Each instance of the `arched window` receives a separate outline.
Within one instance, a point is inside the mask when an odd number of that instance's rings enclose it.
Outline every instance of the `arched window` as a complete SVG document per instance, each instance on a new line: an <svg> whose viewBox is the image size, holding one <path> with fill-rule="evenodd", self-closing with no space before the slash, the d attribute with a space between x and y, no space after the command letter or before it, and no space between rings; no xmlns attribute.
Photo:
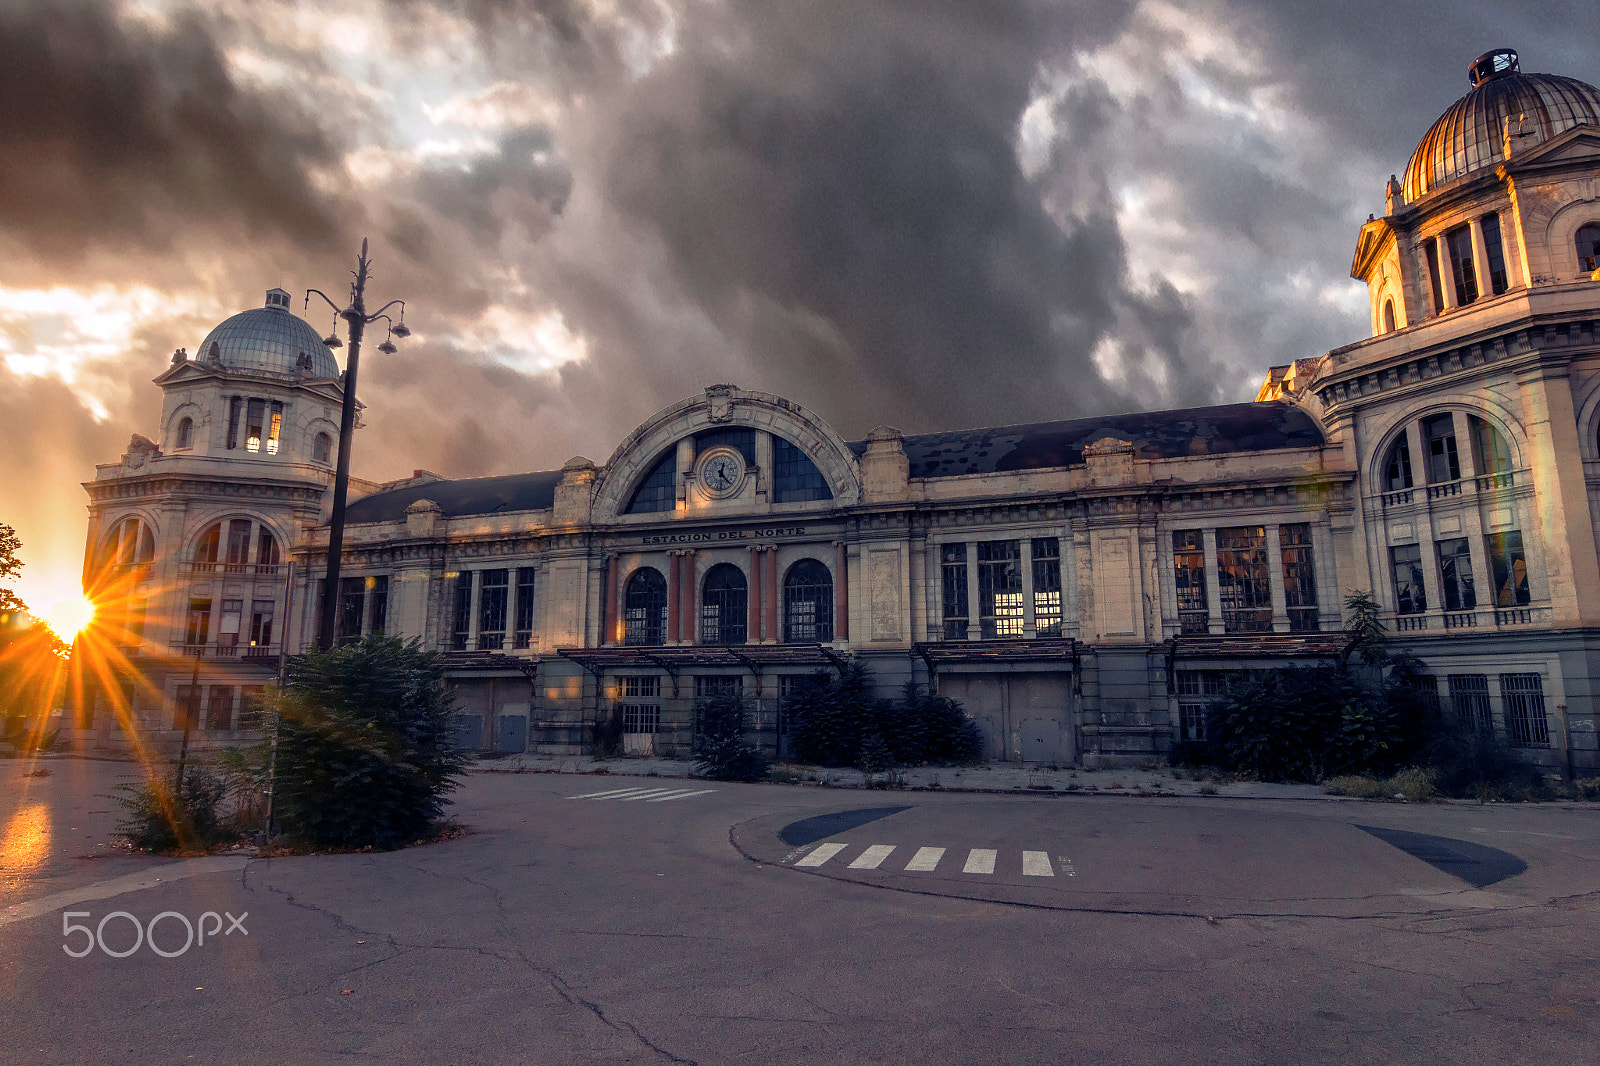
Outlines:
<svg viewBox="0 0 1600 1066"><path fill-rule="evenodd" d="M1384 490L1389 492L1412 488L1413 480L1410 456L1406 433L1402 432L1396 440L1385 460L1384 471Z"/></svg>
<svg viewBox="0 0 1600 1066"><path fill-rule="evenodd" d="M625 513L648 513L674 510L676 500L677 474L676 447L669 449L640 484L627 508Z"/></svg>
<svg viewBox="0 0 1600 1066"><path fill-rule="evenodd" d="M703 583L700 634L700 643L726 646L746 643L748 619L747 583L744 573L734 565L724 563L714 566L708 573Z"/></svg>
<svg viewBox="0 0 1600 1066"><path fill-rule="evenodd" d="M667 604L667 583L659 571L650 567L644 567L635 571L630 577L625 587L623 613L624 630L623 643L629 645L655 646L665 643Z"/></svg>
<svg viewBox="0 0 1600 1066"><path fill-rule="evenodd" d="M105 564L109 566L131 567L148 563L153 560L154 550L153 533L147 525L135 517L128 517L117 522L106 542L102 555Z"/></svg>
<svg viewBox="0 0 1600 1066"><path fill-rule="evenodd" d="M276 565L280 560L279 546L269 529L246 518L237 518L213 523L204 529L195 543L192 561L196 564L210 565L223 564L232 572L249 572L245 569L252 563L251 553L254 542L256 565Z"/></svg>
<svg viewBox="0 0 1600 1066"><path fill-rule="evenodd" d="M1578 229L1575 239L1579 268L1581 272L1592 273L1600 266L1600 223L1588 223Z"/></svg>
<svg viewBox="0 0 1600 1066"><path fill-rule="evenodd" d="M1397 328L1394 304L1392 299L1385 299L1383 315L1385 332L1394 332Z"/></svg>
<svg viewBox="0 0 1600 1066"><path fill-rule="evenodd" d="M186 417L179 422L176 433L175 447L179 449L186 449L192 447L193 419Z"/></svg>
<svg viewBox="0 0 1600 1066"><path fill-rule="evenodd" d="M784 641L789 642L829 642L833 640L833 585L830 571L824 564L812 559L805 559L790 568L785 578L783 592L784 620Z"/></svg>
<svg viewBox="0 0 1600 1066"><path fill-rule="evenodd" d="M315 437L313 443L313 461L321 463L326 463L330 461L332 440L328 433L318 433Z"/></svg>
<svg viewBox="0 0 1600 1066"><path fill-rule="evenodd" d="M278 545L272 534L265 526L260 526L258 530L257 552L256 561L258 565L277 565L280 560Z"/></svg>
<svg viewBox="0 0 1600 1066"><path fill-rule="evenodd" d="M221 523L214 523L202 532L196 544L193 559L194 563L211 564L217 563L221 533Z"/></svg>
<svg viewBox="0 0 1600 1066"><path fill-rule="evenodd" d="M1478 476L1506 474L1513 470L1510 449L1505 438L1496 427L1483 418L1474 415L1469 417L1474 467Z"/></svg>
<svg viewBox="0 0 1600 1066"><path fill-rule="evenodd" d="M773 501L778 503L789 502L830 500L833 496L825 478L809 457L797 446L780 437L773 436L774 479L773 484Z"/></svg>

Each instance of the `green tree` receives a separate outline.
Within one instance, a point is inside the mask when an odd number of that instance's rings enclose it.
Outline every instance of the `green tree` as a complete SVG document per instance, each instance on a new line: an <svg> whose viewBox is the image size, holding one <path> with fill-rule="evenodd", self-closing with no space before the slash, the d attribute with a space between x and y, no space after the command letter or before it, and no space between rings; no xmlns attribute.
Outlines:
<svg viewBox="0 0 1600 1066"><path fill-rule="evenodd" d="M11 585L21 572L22 562L17 556L21 543L13 527L0 522L0 613L28 611L27 606L15 593Z"/></svg>
<svg viewBox="0 0 1600 1066"><path fill-rule="evenodd" d="M295 656L290 660L286 687L279 701L280 719L275 780L275 818L290 837L318 847L399 847L423 837L440 817L469 757L454 746L454 709L437 656L422 650L417 639L372 635L355 644Z"/></svg>
<svg viewBox="0 0 1600 1066"><path fill-rule="evenodd" d="M768 766L765 756L750 742L745 729L747 709L743 696L735 693L719 693L697 701L693 709L697 727L692 748L696 771L700 776L721 780L755 781L765 776Z"/></svg>

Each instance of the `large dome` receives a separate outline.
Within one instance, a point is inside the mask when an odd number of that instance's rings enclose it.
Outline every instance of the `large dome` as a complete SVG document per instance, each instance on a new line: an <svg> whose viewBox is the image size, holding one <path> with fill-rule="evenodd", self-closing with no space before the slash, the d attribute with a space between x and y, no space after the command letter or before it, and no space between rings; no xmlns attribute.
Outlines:
<svg viewBox="0 0 1600 1066"><path fill-rule="evenodd" d="M1454 104L1434 123L1413 152L1404 174L1403 190L1407 203L1414 202L1433 189L1480 170L1497 166L1504 158L1503 145L1507 118L1512 132L1525 135L1517 142L1518 151L1582 124L1600 125L1600 90L1584 82L1560 76L1522 73L1514 49L1498 49L1477 58L1468 71L1474 88Z"/></svg>
<svg viewBox="0 0 1600 1066"><path fill-rule="evenodd" d="M339 367L313 327L289 309L289 294L280 289L268 291L265 306L236 314L217 326L207 335L195 357L202 362L216 359L229 369L295 377L303 355L309 359L309 376L318 379L337 378L340 373Z"/></svg>

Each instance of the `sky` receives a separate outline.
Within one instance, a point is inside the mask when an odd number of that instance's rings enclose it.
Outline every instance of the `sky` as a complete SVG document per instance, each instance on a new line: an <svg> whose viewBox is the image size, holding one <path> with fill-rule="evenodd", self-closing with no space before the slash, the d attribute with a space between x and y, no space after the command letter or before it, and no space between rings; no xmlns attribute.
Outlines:
<svg viewBox="0 0 1600 1066"><path fill-rule="evenodd" d="M1524 68L1600 82L1600 4L1426 0L1103 0L764 0L5 0L0 5L0 370L0 518L23 538L21 594L39 611L76 586L82 562L87 482L138 433L156 436L161 397L149 381L227 315L262 304L266 288L342 290L364 236L376 262L368 306L403 297L414 334L393 357L370 352L358 380L366 425L354 440L354 474L382 481L422 468L460 477L556 468L575 454L603 463L635 425L714 382L780 394L803 404L852 440L885 423L909 433L1251 399L1266 368L1362 339L1369 329L1364 290L1347 276L1358 230L1431 122L1468 89L1467 64L1489 48L1516 47Z"/></svg>

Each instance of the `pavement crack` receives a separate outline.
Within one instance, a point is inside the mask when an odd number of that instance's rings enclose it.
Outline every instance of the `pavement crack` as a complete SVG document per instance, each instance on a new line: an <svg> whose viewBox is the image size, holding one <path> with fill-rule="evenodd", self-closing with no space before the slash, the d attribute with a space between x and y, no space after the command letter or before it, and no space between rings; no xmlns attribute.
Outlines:
<svg viewBox="0 0 1600 1066"><path fill-rule="evenodd" d="M544 974L550 986L560 998L572 1005L580 1006L588 1010L603 1024L617 1032L624 1032L668 1061L693 1066L698 1066L697 1060L682 1058L659 1046L646 1037L637 1027L626 1021L609 1019L601 1005L584 999L576 994L558 974L536 966L524 957L524 962L532 968Z"/></svg>

